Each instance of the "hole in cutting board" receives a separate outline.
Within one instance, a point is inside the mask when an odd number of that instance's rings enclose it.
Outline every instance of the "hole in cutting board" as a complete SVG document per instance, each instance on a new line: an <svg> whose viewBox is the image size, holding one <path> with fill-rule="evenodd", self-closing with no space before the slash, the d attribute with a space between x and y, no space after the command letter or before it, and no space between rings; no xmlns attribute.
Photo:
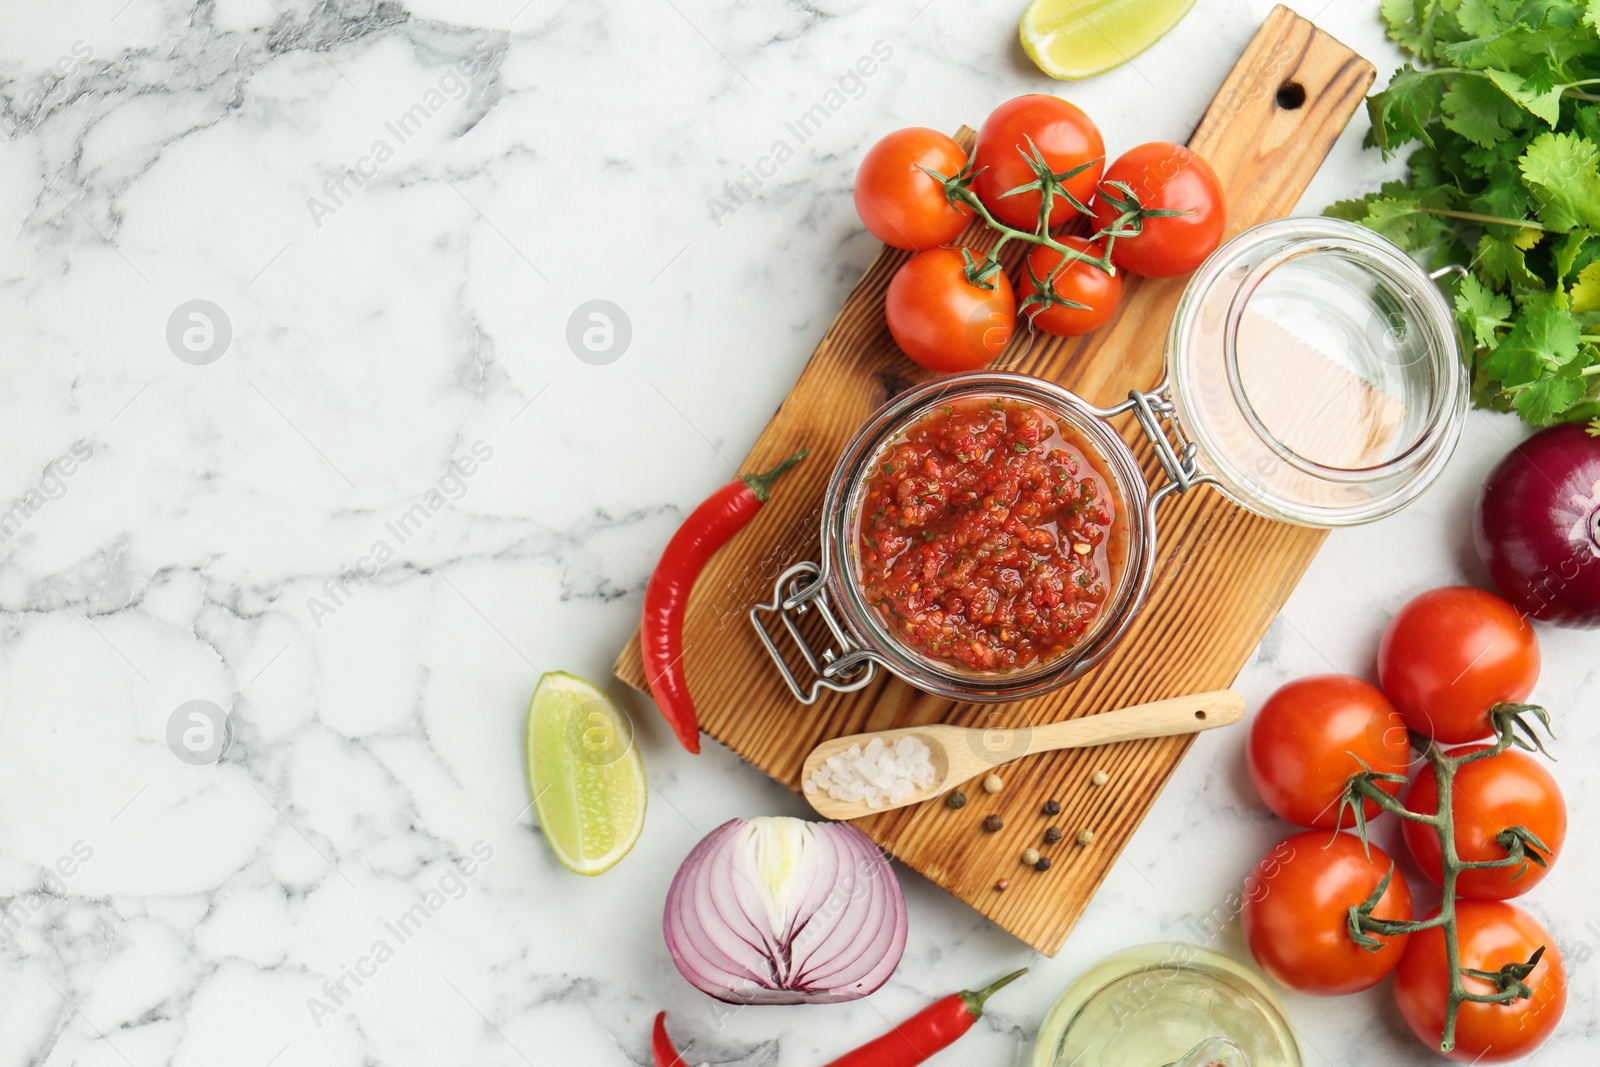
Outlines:
<svg viewBox="0 0 1600 1067"><path fill-rule="evenodd" d="M1195 718L1199 720L1205 720L1207 717L1207 713L1203 710L1199 710L1195 712Z"/></svg>
<svg viewBox="0 0 1600 1067"><path fill-rule="evenodd" d="M1279 107L1285 110L1297 110L1304 106L1307 98L1306 90L1300 83L1290 81L1283 84L1278 90L1276 96L1276 102Z"/></svg>

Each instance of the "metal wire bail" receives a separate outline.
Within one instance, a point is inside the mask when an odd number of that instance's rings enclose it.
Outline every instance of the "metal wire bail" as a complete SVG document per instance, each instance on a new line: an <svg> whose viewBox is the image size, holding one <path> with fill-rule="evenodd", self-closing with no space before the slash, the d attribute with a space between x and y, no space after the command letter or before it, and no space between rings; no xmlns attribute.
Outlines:
<svg viewBox="0 0 1600 1067"><path fill-rule="evenodd" d="M814 704L825 690L842 693L859 690L872 682L878 665L871 653L861 648L837 619L826 595L826 576L815 562L802 562L791 567L777 577L771 602L758 604L749 611L749 618L768 653L796 699L807 705ZM761 618L766 614L776 614L812 675L809 685L803 685ZM814 608L831 634L832 644L819 651L813 649L802 633L796 620Z"/></svg>

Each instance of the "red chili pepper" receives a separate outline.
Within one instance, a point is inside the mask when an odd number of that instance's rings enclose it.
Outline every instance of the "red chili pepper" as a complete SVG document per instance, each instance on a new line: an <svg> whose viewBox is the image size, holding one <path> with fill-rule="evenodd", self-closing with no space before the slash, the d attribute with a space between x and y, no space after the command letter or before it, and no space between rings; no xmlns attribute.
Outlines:
<svg viewBox="0 0 1600 1067"><path fill-rule="evenodd" d="M964 1035L982 1016L984 1006L989 997L1027 972L1024 968L977 992L963 991L935 1002L888 1033L830 1063L827 1067L909 1067L920 1064Z"/></svg>
<svg viewBox="0 0 1600 1067"><path fill-rule="evenodd" d="M652 1048L655 1067L689 1067L686 1062L672 1044L665 1028L665 1012L660 1012L655 1019L652 1040Z"/></svg>
<svg viewBox="0 0 1600 1067"><path fill-rule="evenodd" d="M803 450L765 474L742 476L715 492L692 512L669 542L646 588L641 633L642 656L649 688L663 714L686 749L694 754L700 751L698 722L681 664L683 628L689 595L697 578L714 553L744 527L767 500L773 483L789 468L807 456L809 450Z"/></svg>

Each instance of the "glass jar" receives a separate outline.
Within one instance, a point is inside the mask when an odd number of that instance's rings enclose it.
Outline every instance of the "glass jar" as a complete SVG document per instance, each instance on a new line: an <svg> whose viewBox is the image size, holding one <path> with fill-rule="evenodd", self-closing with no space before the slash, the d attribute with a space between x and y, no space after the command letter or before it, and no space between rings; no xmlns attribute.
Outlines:
<svg viewBox="0 0 1600 1067"><path fill-rule="evenodd" d="M1297 1040L1276 999L1257 975L1223 954L1202 947L1177 943L1145 945L1121 952L1098 963L1069 986L1045 1018L1034 1046L1032 1067L1168 1067L1175 1064L1239 1067L1304 1067Z"/></svg>
<svg viewBox="0 0 1600 1067"><path fill-rule="evenodd" d="M1437 478L1459 439L1466 412L1468 382L1452 308L1428 274L1391 242L1359 226L1327 218L1292 218L1255 226L1220 248L1193 276L1178 306L1166 345L1166 381L1109 408L1097 407L1054 383L1003 371L948 376L913 388L881 408L855 436L834 467L824 498L820 561L795 564L778 577L772 600L750 610L752 624L797 700L813 704L825 690L849 692L870 684L881 666L926 692L965 702L996 703L1034 698L1067 684L1104 658L1131 623L1148 594L1156 559L1158 505L1169 496L1208 482L1250 511L1271 519L1321 528L1365 523L1392 514L1416 498ZM896 636L862 593L857 547L860 502L873 472L909 430L938 409L978 398L1020 402L1041 411L1077 442L1102 481L1122 550L1108 562L1107 592L1085 633L1061 654L1009 671L977 671L929 655ZM1153 445L1163 475L1158 484L1147 483L1130 446L1107 420L1130 414ZM765 619L778 619L792 649L787 654Z"/></svg>

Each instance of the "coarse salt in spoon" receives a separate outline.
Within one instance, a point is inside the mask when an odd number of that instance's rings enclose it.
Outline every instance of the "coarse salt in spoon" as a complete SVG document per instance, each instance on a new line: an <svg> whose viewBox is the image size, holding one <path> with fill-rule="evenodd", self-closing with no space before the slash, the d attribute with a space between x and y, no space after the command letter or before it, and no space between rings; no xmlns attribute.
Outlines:
<svg viewBox="0 0 1600 1067"><path fill-rule="evenodd" d="M849 820L930 800L971 779L1032 754L1148 738L1189 734L1229 725L1244 718L1243 697L1229 689L1173 698L1042 726L1016 729L991 729L932 724L843 737L820 743L805 760L802 779L804 796L821 816L835 820Z"/></svg>

